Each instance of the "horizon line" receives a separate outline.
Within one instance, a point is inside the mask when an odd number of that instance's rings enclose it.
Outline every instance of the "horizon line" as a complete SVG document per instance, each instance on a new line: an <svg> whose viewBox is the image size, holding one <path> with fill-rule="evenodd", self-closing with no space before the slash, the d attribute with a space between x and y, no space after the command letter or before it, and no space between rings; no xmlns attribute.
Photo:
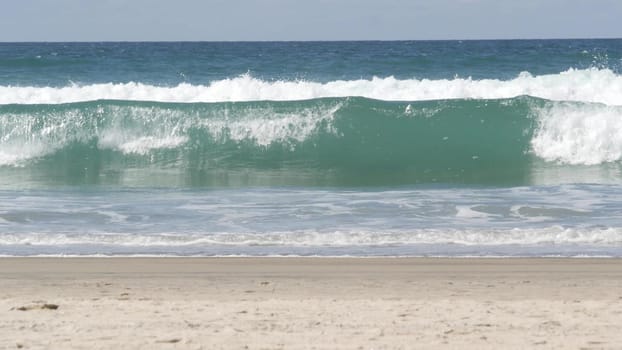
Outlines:
<svg viewBox="0 0 622 350"><path fill-rule="evenodd" d="M0 40L0 44L25 43L286 43L323 42L435 42L458 41L547 41L556 40L560 41L567 40L622 40L622 37L572 37L562 38L551 37L549 38L480 38L458 39L333 39L283 40L36 40L14 41L8 41Z"/></svg>

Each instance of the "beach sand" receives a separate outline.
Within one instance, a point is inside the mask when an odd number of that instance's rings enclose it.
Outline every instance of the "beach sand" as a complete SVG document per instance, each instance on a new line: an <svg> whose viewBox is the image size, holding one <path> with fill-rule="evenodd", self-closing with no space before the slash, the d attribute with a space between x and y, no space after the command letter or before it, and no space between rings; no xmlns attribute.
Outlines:
<svg viewBox="0 0 622 350"><path fill-rule="evenodd" d="M0 258L0 349L9 349L389 349L446 348L479 349L559 348L568 349L622 349L622 259L478 259L394 258Z"/></svg>

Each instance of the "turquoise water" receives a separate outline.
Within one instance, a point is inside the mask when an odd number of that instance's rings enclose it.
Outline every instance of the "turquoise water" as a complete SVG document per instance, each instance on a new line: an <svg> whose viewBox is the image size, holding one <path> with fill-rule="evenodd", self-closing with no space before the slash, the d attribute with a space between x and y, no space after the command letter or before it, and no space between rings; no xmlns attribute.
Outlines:
<svg viewBox="0 0 622 350"><path fill-rule="evenodd" d="M517 41L209 43L0 43L0 255L303 255L620 256L622 252L621 202L622 114L622 40Z"/></svg>

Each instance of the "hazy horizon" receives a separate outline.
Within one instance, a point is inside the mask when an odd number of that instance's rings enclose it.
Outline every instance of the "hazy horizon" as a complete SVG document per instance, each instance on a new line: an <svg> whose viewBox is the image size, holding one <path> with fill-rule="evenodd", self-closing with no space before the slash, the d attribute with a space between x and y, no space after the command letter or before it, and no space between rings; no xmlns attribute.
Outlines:
<svg viewBox="0 0 622 350"><path fill-rule="evenodd" d="M335 39L315 40L311 39L307 40L81 40L69 40L65 41L61 40L21 41L0 41L0 43L5 43L9 44L14 43L171 43L175 42L186 43L241 43L245 42L252 43L268 43L273 42L277 43L296 42L429 42L458 41L547 41L554 40L558 41L587 40L622 40L622 36L618 37L577 37L557 38L553 37L547 38L496 38L474 39L464 39L459 38L451 39Z"/></svg>
<svg viewBox="0 0 622 350"><path fill-rule="evenodd" d="M217 41L378 41L463 40L616 39L622 37L622 27L618 24L622 9L622 2L611 0L549 0L545 1L529 0L518 2L507 0L440 0L433 3L421 0L388 0L383 2L368 0L322 0L311 2L287 0L270 0L259 3L240 0L222 1L183 0L175 2L163 0L136 0L129 3L122 0L104 0L86 5L80 0L24 0L19 2L4 4L0 17L0 42L92 42Z"/></svg>

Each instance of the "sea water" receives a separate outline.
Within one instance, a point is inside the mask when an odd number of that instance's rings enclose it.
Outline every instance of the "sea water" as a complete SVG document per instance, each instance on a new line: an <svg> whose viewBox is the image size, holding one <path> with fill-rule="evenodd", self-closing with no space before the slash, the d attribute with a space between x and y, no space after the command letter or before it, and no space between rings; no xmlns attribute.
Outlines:
<svg viewBox="0 0 622 350"><path fill-rule="evenodd" d="M476 256L622 256L622 40L520 40L514 41L284 42L176 43L0 43L0 255L167 255Z"/></svg>

